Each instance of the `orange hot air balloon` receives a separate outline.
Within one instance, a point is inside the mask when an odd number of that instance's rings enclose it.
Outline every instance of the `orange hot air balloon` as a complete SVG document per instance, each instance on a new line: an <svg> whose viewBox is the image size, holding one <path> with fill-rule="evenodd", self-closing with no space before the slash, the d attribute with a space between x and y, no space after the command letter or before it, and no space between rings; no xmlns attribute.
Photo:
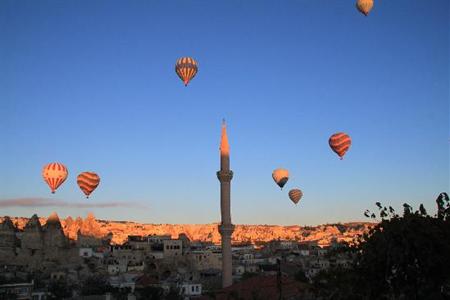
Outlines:
<svg viewBox="0 0 450 300"><path fill-rule="evenodd" d="M273 179L280 188L282 189L287 182L289 178L289 174L288 170L279 168L279 169L274 170L272 174Z"/></svg>
<svg viewBox="0 0 450 300"><path fill-rule="evenodd" d="M345 133L341 132L332 135L329 139L329 144L333 151L339 156L342 161L343 157L348 150L351 145L351 140L350 136Z"/></svg>
<svg viewBox="0 0 450 300"><path fill-rule="evenodd" d="M368 16L369 13L373 7L374 3L374 1L372 0L357 0L356 6L359 11L366 16Z"/></svg>
<svg viewBox="0 0 450 300"><path fill-rule="evenodd" d="M65 181L68 175L68 171L67 169L63 164L59 163L50 163L46 165L45 165L42 171L42 175L45 181L49 186L51 190L52 193L55 193L56 189Z"/></svg>
<svg viewBox="0 0 450 300"><path fill-rule="evenodd" d="M92 172L81 172L77 177L77 183L86 196L86 198L89 198L89 195L96 189L100 182L100 178L96 173Z"/></svg>
<svg viewBox="0 0 450 300"><path fill-rule="evenodd" d="M303 192L299 189L291 189L288 194L290 199L290 200L296 204L299 202L303 195Z"/></svg>
<svg viewBox="0 0 450 300"><path fill-rule="evenodd" d="M198 71L198 65L196 61L193 58L189 57L183 57L178 59L175 66L175 70L180 79L184 82L185 86L187 86L189 82L192 78L194 78Z"/></svg>

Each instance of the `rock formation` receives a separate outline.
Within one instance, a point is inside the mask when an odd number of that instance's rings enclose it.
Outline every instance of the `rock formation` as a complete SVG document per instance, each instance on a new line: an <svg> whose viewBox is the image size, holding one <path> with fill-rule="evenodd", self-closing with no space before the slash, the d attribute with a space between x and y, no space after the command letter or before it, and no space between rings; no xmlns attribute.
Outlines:
<svg viewBox="0 0 450 300"><path fill-rule="evenodd" d="M43 230L38 217L35 213L28 221L24 227L21 239L21 244L22 248L33 250L43 250L43 241L44 239L43 234Z"/></svg>
<svg viewBox="0 0 450 300"><path fill-rule="evenodd" d="M43 227L44 237L43 241L45 250L44 254L46 259L52 260L56 260L60 258L68 247L68 239L65 235L60 221L58 216L56 213L52 213L48 218L47 221Z"/></svg>
<svg viewBox="0 0 450 300"><path fill-rule="evenodd" d="M16 257L16 248L18 245L18 240L16 236L17 229L14 225L12 221L9 217L5 217L3 221L0 225L0 263L6 264Z"/></svg>

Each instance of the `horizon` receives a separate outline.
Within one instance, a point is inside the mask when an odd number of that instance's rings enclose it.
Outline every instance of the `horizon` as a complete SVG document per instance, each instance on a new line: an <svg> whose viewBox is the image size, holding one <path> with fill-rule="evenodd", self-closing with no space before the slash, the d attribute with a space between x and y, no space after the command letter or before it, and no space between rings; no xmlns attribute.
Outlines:
<svg viewBox="0 0 450 300"><path fill-rule="evenodd" d="M368 18L357 12L353 2L293 1L285 3L252 1L244 2L209 3L180 0L168 3L138 1L124 4L120 1L70 2L43 1L25 2L0 1L0 38L0 138L2 142L0 160L0 207L3 215L47 215L59 209L61 216L86 215L89 210L101 219L134 221L149 224L210 224L220 222L220 184L215 174L220 169L219 148L221 119L227 120L231 167L235 175L231 183L231 215L233 224L271 224L283 226L314 226L326 223L371 222L362 215L366 209L374 210L377 201L401 211L403 202L417 208L421 202L432 215L436 212L435 198L442 192L448 192L450 179L449 136L449 73L450 29L448 25L449 1L377 1ZM53 196L41 175L43 165L61 161L69 170L69 176ZM190 55L199 63L198 73L186 88L174 71L176 59ZM342 162L328 146L330 135L343 131L352 137L352 145ZM88 200L76 184L76 176L83 171L96 171L102 180ZM285 167L290 173L290 178L282 192L272 179L272 170ZM296 206L290 201L287 194L292 188L300 188L305 195Z"/></svg>
<svg viewBox="0 0 450 300"><path fill-rule="evenodd" d="M314 227L332 225L341 224L343 225L356 223L357 224L363 223L364 224L377 224L380 222L373 219L367 219L367 221L342 221L331 223L323 223L312 225L304 224L306 225L298 224L287 225L285 224L253 224L247 223L233 224L239 226L268 226L291 227L296 227L294 226L303 227ZM147 223L136 221L125 220L107 219L101 219L96 217L93 213L95 221L116 222L123 222L134 223L144 225L195 225L193 226L200 225L198 226L207 225L215 225L220 224L220 222L204 223ZM65 221L69 217L74 220L80 218L84 220L89 218L89 212L85 217L81 216L77 216L67 215L65 217L61 217L55 210L54 212L47 216L41 216L36 214L39 219L43 219L47 220L51 214L56 213L60 221L63 220ZM34 214L28 217L24 216L16 216L8 215L0 216L0 219L3 219L7 217L11 219L30 219Z"/></svg>

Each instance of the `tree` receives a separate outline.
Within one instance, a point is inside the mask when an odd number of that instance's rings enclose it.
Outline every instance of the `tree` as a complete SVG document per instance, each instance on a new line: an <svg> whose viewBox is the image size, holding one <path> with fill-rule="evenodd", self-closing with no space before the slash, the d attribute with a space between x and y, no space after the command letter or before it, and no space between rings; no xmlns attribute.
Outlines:
<svg viewBox="0 0 450 300"><path fill-rule="evenodd" d="M247 271L243 273L241 277L241 281L243 281L256 276L258 275L257 273L249 272L248 273Z"/></svg>
<svg viewBox="0 0 450 300"><path fill-rule="evenodd" d="M65 280L59 280L50 282L48 287L48 291L52 294L51 295L50 299L59 299L70 298L72 295L71 291L72 289L67 283Z"/></svg>
<svg viewBox="0 0 450 300"><path fill-rule="evenodd" d="M112 291L112 289L110 285L103 277L99 276L91 276L85 280L82 285L81 292L82 295L102 295L108 292Z"/></svg>
<svg viewBox="0 0 450 300"><path fill-rule="evenodd" d="M448 288L450 284L450 203L447 193L441 193L436 201L439 210L435 216L429 216L422 204L415 213L411 206L405 203L402 217L397 215L391 207L383 207L378 201L377 205L381 221L368 232L360 237L357 244L347 248L347 252L355 254L355 264L346 274L335 276L339 271L333 270L315 280L316 286L322 285L322 291L333 299L445 299L450 296ZM351 291L351 297L339 296L339 291ZM372 217L373 213L366 211L365 215Z"/></svg>
<svg viewBox="0 0 450 300"><path fill-rule="evenodd" d="M294 276L295 280L300 281L298 282L308 283L309 281L305 274L304 270L302 269L301 269L297 271Z"/></svg>
<svg viewBox="0 0 450 300"><path fill-rule="evenodd" d="M137 299L156 300L162 299L164 292L164 290L163 289L159 287L155 287L147 286L148 287L141 288L136 290L136 291L138 295Z"/></svg>

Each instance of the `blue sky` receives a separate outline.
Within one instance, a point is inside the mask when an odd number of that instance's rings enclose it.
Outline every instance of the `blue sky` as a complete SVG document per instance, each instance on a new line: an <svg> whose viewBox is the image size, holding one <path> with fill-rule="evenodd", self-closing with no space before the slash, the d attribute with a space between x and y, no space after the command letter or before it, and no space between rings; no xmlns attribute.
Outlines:
<svg viewBox="0 0 450 300"><path fill-rule="evenodd" d="M28 216L34 213L44 216L55 210L62 216L84 216L91 210L98 218L160 223L207 223L219 221L219 183L215 174L219 167L219 144L221 119L226 117L231 149L231 166L235 174L232 184L232 217L235 224L311 224L364 220L362 213L379 201L399 208L405 201L416 207L422 202L432 212L437 194L449 190L449 54L450 5L448 0L416 1L375 1L374 9L367 18L357 12L353 1L298 0L290 1L4 1L0 1L0 214ZM42 166L52 161L63 162L69 169L69 178L53 196L41 177ZM175 60L182 56L192 56L199 62L199 72L187 88L174 73ZM99 187L87 201L76 185L76 175L83 171L95 171L103 178ZM341 130L352 136L353 144L342 162L328 147L328 136ZM292 177L282 192L272 181L271 173L277 166L289 169ZM305 196L297 206L289 201L287 191L295 187L302 189ZM45 201L46 205L18 206L4 205L23 198Z"/></svg>

